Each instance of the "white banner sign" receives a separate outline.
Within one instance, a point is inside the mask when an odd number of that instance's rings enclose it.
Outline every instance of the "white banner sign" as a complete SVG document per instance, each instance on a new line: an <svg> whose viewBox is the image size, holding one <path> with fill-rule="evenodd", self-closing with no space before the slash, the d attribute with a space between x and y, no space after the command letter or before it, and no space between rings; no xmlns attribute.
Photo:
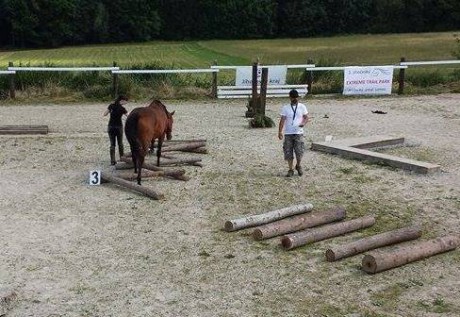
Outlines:
<svg viewBox="0 0 460 317"><path fill-rule="evenodd" d="M280 66L267 66L268 70L268 85L284 85L286 82L287 67L282 65ZM236 75L235 86L252 86L252 66L244 66L236 68ZM262 67L258 67L257 80L259 86L261 82Z"/></svg>
<svg viewBox="0 0 460 317"><path fill-rule="evenodd" d="M344 84L343 95L374 95L391 94L393 74L393 66L370 66L366 67L345 67L344 72Z"/></svg>

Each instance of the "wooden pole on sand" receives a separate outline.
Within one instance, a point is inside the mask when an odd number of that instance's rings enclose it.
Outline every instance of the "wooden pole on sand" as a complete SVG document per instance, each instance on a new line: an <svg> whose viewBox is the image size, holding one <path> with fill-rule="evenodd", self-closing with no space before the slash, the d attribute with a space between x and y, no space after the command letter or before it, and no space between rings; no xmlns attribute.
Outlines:
<svg viewBox="0 0 460 317"><path fill-rule="evenodd" d="M253 232L253 238L256 240L261 240L309 228L344 219L346 215L346 210L342 207L336 207L332 209L322 212L309 213L290 217L255 228Z"/></svg>
<svg viewBox="0 0 460 317"><path fill-rule="evenodd" d="M164 199L164 195L156 193L156 192L150 189L131 182L120 178L118 177L113 176L106 172L102 172L101 175L102 180L113 183L115 184L132 190L143 194L156 200L163 199Z"/></svg>
<svg viewBox="0 0 460 317"><path fill-rule="evenodd" d="M404 246L391 251L377 251L364 256L362 263L362 269L367 273L373 274L376 273L403 265L444 252L453 250L460 245L460 235L449 235L433 239Z"/></svg>
<svg viewBox="0 0 460 317"><path fill-rule="evenodd" d="M305 204L296 205L276 210L261 214L246 217L227 221L225 222L224 229L227 231L233 231L245 228L259 225L264 224L294 215L304 213L312 210L314 206L310 203Z"/></svg>
<svg viewBox="0 0 460 317"><path fill-rule="evenodd" d="M304 245L337 236L371 226L375 223L375 217L372 215L363 217L335 224L328 225L317 228L312 228L286 235L281 238L281 243L284 248L288 250Z"/></svg>
<svg viewBox="0 0 460 317"><path fill-rule="evenodd" d="M332 262L370 250L389 245L419 238L422 234L422 230L420 226L411 226L390 231L364 238L358 240L347 244L339 246L333 249L328 249L325 254L328 261Z"/></svg>

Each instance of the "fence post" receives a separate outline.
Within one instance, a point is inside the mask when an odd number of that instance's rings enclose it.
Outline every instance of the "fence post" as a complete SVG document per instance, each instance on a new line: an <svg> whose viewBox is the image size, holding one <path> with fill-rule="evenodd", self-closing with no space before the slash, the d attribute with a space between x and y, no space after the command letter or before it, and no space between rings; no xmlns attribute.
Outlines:
<svg viewBox="0 0 460 317"><path fill-rule="evenodd" d="M119 84L118 83L118 74L112 72L113 85L112 90L113 98L116 98L118 95ZM114 68L115 66L116 68L117 64L114 60L113 65Z"/></svg>
<svg viewBox="0 0 460 317"><path fill-rule="evenodd" d="M259 115L265 116L266 104L266 99L268 80L268 68L262 68L261 80L260 97L260 102L259 109L256 110L256 113L261 114Z"/></svg>
<svg viewBox="0 0 460 317"><path fill-rule="evenodd" d="M11 99L15 99L15 78L16 74L10 74L9 77L9 91L10 97ZM9 62L9 67L14 67L13 62Z"/></svg>
<svg viewBox="0 0 460 317"><path fill-rule="evenodd" d="M217 99L217 72L213 72L212 75L212 84L211 93L211 97L215 99L216 97ZM214 60L213 65L216 66L217 66L217 60Z"/></svg>
<svg viewBox="0 0 460 317"><path fill-rule="evenodd" d="M405 73L405 69L401 68L399 71L399 80L398 95L400 95L404 93L404 89ZM400 63L404 62L406 61L404 57L402 57L400 61Z"/></svg>
<svg viewBox="0 0 460 317"><path fill-rule="evenodd" d="M254 104L258 96L257 89L257 80L258 66L258 62L254 62L252 68L252 100Z"/></svg>
<svg viewBox="0 0 460 317"><path fill-rule="evenodd" d="M307 95L310 94L312 94L312 89L313 75L313 71L306 71L307 73ZM308 59L307 62L307 64L313 64L313 60L312 59Z"/></svg>

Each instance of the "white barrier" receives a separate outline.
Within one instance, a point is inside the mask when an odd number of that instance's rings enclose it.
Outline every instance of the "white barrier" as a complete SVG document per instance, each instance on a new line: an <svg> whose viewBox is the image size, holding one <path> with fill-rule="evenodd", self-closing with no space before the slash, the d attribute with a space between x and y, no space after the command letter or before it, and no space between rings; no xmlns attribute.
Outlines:
<svg viewBox="0 0 460 317"><path fill-rule="evenodd" d="M248 85L249 86L217 86L217 98L221 99L240 98L249 98L252 94L252 86ZM294 85L289 85L268 85L267 90L266 97L288 97L289 92L291 89L295 89L298 91L299 95L303 96L308 93L308 89L306 84ZM313 64L296 64L294 65L285 65L287 69L302 69L313 68L316 66ZM240 67L248 67L246 66L225 66L213 65L210 69L225 70L235 70ZM274 66L284 66L282 65L261 65L257 68L268 68ZM260 86L257 87L258 93L260 93Z"/></svg>
<svg viewBox="0 0 460 317"><path fill-rule="evenodd" d="M217 86L217 96L219 99L242 98L249 98L252 94L252 86ZM266 97L285 97L287 98L291 89L296 89L301 97L308 93L308 89L306 84L302 85L273 85L267 86L267 90ZM258 93L260 93L260 86L257 86Z"/></svg>
<svg viewBox="0 0 460 317"><path fill-rule="evenodd" d="M16 72L17 71L7 70L5 71L0 71L0 75L1 75L4 74L2 75L9 74L15 74Z"/></svg>

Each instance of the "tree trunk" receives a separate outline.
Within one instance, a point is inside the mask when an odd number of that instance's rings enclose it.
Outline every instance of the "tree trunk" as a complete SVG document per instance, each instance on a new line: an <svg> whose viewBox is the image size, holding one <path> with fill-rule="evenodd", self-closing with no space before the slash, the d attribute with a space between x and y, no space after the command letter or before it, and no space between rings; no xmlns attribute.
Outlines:
<svg viewBox="0 0 460 317"><path fill-rule="evenodd" d="M422 230L420 226L412 226L386 232L372 236L363 238L358 240L338 247L334 249L328 249L326 252L326 259L331 262L339 260L343 258L351 256L370 250L389 245L419 238L422 234Z"/></svg>
<svg viewBox="0 0 460 317"><path fill-rule="evenodd" d="M342 207L336 207L336 208L323 212L319 212L295 216L280 220L254 229L253 236L255 240L261 240L301 230L344 219L346 215L346 210Z"/></svg>
<svg viewBox="0 0 460 317"><path fill-rule="evenodd" d="M304 245L337 236L371 226L375 223L375 219L373 215L367 216L340 223L323 226L318 228L314 228L301 231L291 234L282 237L281 243L284 248L288 250Z"/></svg>
<svg viewBox="0 0 460 317"><path fill-rule="evenodd" d="M304 213L313 210L313 205L309 203L305 204L292 206L272 211L265 213L242 218L226 221L224 228L227 231L233 231L245 228L259 225L264 224L294 215Z"/></svg>
<svg viewBox="0 0 460 317"><path fill-rule="evenodd" d="M113 176L106 172L102 172L101 175L102 180L104 180L115 184L132 190L138 192L139 192L147 196L157 200L162 199L164 199L164 195L156 193L156 192L150 189L136 184L117 177Z"/></svg>
<svg viewBox="0 0 460 317"><path fill-rule="evenodd" d="M375 252L364 256L362 263L362 269L366 272L371 274L376 273L403 265L444 252L452 250L460 245L460 235L450 235L426 241L415 243L395 249L395 250Z"/></svg>

